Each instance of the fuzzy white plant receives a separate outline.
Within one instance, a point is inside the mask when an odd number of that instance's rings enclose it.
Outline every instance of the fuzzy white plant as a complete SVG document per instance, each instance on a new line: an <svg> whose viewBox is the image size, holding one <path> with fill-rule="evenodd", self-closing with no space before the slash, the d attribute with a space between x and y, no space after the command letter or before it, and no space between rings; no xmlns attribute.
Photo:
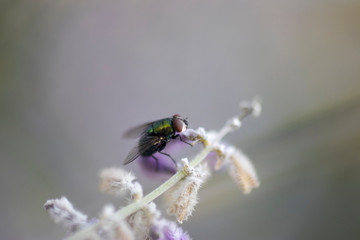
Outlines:
<svg viewBox="0 0 360 240"><path fill-rule="evenodd" d="M216 162L213 170L217 170L222 167L227 167L231 176L247 195L252 189L259 186L259 181L255 169L247 156L234 147L223 144L221 140L225 135L240 128L244 118L250 115L259 116L261 111L261 105L259 99L240 103L241 112L233 118L229 119L220 131L210 131L206 132L204 128L192 129L187 129L182 136L190 141L202 143L204 149L190 161L183 159L183 167L156 189L144 196L141 184L137 182L134 175L120 168L110 168L100 171L100 191L119 197L125 194L130 196L130 204L117 210L113 207L107 205L97 221L88 221L86 216L73 208L70 202L65 198L46 201L45 207L55 222L60 222L73 233L68 239L107 239L112 240L119 239L134 240L138 239L161 240L175 239L190 240L190 236L174 223L162 217L153 200L169 190L168 213L176 216L178 222L181 223L189 218L193 212L195 206L198 202L198 192L201 186L211 174L207 159L212 155L216 157Z"/></svg>
<svg viewBox="0 0 360 240"><path fill-rule="evenodd" d="M135 238L134 234L127 222L116 214L115 209L112 205L106 205L103 210L100 216L100 222L101 222L95 232L96 232L98 237L104 240L116 240L120 239L125 240L134 240Z"/></svg>
<svg viewBox="0 0 360 240"><path fill-rule="evenodd" d="M175 185L171 190L169 204L167 212L171 215L175 215L179 223L181 223L189 217L192 213L196 204L198 203L198 192L201 186L206 180L210 174L209 166L205 163L199 165L195 168L191 168L187 165L185 165L185 168L189 168L189 175Z"/></svg>
<svg viewBox="0 0 360 240"><path fill-rule="evenodd" d="M137 200L143 197L143 192L142 187L139 183L135 181L135 177L132 173L120 168L113 167L111 168L103 169L99 175L100 179L100 183L99 187L101 192L111 194L117 196L121 196L124 194L129 193L132 199Z"/></svg>
<svg viewBox="0 0 360 240"><path fill-rule="evenodd" d="M87 216L74 208L72 204L70 203L66 197L62 197L59 199L51 199L47 201L44 205L44 207L48 212L51 217L54 221L55 223L59 223L63 224L66 229L71 232L75 232L80 229L86 226L87 224Z"/></svg>

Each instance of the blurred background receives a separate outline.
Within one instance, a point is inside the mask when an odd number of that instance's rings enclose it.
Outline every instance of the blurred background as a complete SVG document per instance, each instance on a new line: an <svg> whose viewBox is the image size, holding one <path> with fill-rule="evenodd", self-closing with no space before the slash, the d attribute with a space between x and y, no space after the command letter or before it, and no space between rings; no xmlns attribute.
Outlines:
<svg viewBox="0 0 360 240"><path fill-rule="evenodd" d="M191 126L218 130L227 119L238 112L238 102L257 95L263 98L263 113L261 118L246 118L240 131L231 134L225 139L240 148L251 158L258 172L262 185L249 195L244 195L223 171L214 175L201 191L200 200L193 217L182 226L195 239L359 239L360 231L360 1L299 1L208 1L133 1L111 0L107 1L81 0L77 1L3 0L0 4L0 185L0 239L62 239L66 231L51 221L43 206L46 200L64 195L79 209L92 217L97 216L105 203L120 205L122 201L100 194L98 190L98 173L101 168L120 165L136 141L122 138L124 131L132 126L178 113L189 118ZM135 162L126 168L133 171L144 185L146 194L162 182L144 177ZM197 153L193 150L188 157Z"/></svg>

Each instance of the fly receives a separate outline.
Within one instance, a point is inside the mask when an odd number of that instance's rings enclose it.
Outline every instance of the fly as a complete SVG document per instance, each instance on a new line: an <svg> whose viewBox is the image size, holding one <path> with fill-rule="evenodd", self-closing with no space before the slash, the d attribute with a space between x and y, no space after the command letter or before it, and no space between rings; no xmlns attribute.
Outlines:
<svg viewBox="0 0 360 240"><path fill-rule="evenodd" d="M168 157L173 161L176 167L176 162L174 158L169 154L162 151L165 147L168 142L179 137L181 141L191 146L191 144L185 141L183 141L179 133L184 132L188 126L188 122L179 115L175 114L170 118L166 118L151 122L146 123L142 125L135 127L127 131L124 135L126 137L140 137L138 143L130 152L124 161L124 165L128 164L136 159L140 156L146 157L150 156L154 158L156 162L156 168L158 171L159 159L153 155L158 152Z"/></svg>

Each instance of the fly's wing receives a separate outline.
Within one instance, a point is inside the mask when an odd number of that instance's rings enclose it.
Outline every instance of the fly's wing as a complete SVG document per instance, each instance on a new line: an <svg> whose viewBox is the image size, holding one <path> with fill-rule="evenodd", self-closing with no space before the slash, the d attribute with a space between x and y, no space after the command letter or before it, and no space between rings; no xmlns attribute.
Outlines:
<svg viewBox="0 0 360 240"><path fill-rule="evenodd" d="M126 138L136 138L140 136L145 133L148 128L155 122L153 120L152 122L148 122L138 126L132 128L126 131L123 136Z"/></svg>
<svg viewBox="0 0 360 240"><path fill-rule="evenodd" d="M143 136L141 139L141 140L137 146L136 146L131 150L126 158L123 163L125 165L133 161L141 155L151 152L155 153L163 142L160 140L158 136Z"/></svg>
<svg viewBox="0 0 360 240"><path fill-rule="evenodd" d="M141 153L139 151L139 147L137 146L135 146L129 153L123 163L123 165L129 164L129 163L133 161L141 155Z"/></svg>

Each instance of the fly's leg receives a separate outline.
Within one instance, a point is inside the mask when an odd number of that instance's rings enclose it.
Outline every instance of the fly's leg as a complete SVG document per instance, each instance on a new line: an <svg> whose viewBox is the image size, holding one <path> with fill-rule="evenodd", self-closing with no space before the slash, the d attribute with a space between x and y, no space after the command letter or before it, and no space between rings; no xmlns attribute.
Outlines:
<svg viewBox="0 0 360 240"><path fill-rule="evenodd" d="M194 146L190 143L189 143L182 139L180 135L179 134L174 136L173 135L172 139L176 139L178 136L180 139L180 141L185 143L192 147Z"/></svg>
<svg viewBox="0 0 360 240"><path fill-rule="evenodd" d="M192 147L194 146L190 143L189 143L182 139L180 135L178 135L180 139L180 141L185 143Z"/></svg>
<svg viewBox="0 0 360 240"><path fill-rule="evenodd" d="M160 151L158 152L166 156L167 156L172 160L175 165L176 169L177 168L177 164L175 160L175 159L172 158L171 155Z"/></svg>
<svg viewBox="0 0 360 240"><path fill-rule="evenodd" d="M159 159L157 158L153 155L150 155L155 159L156 165L156 172L160 171L159 170Z"/></svg>
<svg viewBox="0 0 360 240"><path fill-rule="evenodd" d="M161 152L165 147L166 146L166 142L164 142L162 143L158 146L156 151L163 154L168 156L173 160L175 164L176 164L174 159L172 159L173 158L169 155ZM156 163L156 172L160 171L159 170L159 159L153 155L150 155L155 159Z"/></svg>

